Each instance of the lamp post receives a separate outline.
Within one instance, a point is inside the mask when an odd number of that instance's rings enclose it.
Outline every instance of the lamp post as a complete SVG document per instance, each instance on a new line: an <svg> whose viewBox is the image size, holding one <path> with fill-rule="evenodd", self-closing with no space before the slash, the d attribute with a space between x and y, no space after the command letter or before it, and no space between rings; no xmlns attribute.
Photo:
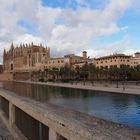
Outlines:
<svg viewBox="0 0 140 140"><path fill-rule="evenodd" d="M123 75L123 92L125 89L125 75Z"/></svg>
<svg viewBox="0 0 140 140"><path fill-rule="evenodd" d="M123 91L124 91L126 87L125 88L125 83L127 80L127 75L125 76L124 74L124 76L123 80L124 78L123 83Z"/></svg>

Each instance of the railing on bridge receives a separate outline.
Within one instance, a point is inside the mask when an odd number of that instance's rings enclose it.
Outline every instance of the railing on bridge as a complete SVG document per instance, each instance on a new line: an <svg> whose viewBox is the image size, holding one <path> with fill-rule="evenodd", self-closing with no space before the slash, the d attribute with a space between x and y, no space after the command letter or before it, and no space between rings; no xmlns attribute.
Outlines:
<svg viewBox="0 0 140 140"><path fill-rule="evenodd" d="M0 103L1 111L3 112L5 119L9 120L9 125L11 128L14 124L20 130L25 137L21 137L24 139L33 140L68 140L51 129L48 129L50 128L39 121L35 119L16 106L9 101L5 98L1 96L0 99Z"/></svg>
<svg viewBox="0 0 140 140"><path fill-rule="evenodd" d="M15 108L15 123L16 125L29 140L49 140L49 128L40 122L36 120L27 114L23 112L23 111L16 107Z"/></svg>
<svg viewBox="0 0 140 140"><path fill-rule="evenodd" d="M108 140L116 139L123 140L133 140L131 139L139 140L140 138L140 131L138 130L132 129L122 125L115 123L110 122L90 116L86 114L56 106L55 105L45 104L32 100L28 98L17 95L11 92L0 89L0 116L11 132L16 140L72 140L97 140L101 139Z"/></svg>
<svg viewBox="0 0 140 140"><path fill-rule="evenodd" d="M8 120L9 116L9 101L2 97L1 98L1 108L5 114L5 115L7 118Z"/></svg>

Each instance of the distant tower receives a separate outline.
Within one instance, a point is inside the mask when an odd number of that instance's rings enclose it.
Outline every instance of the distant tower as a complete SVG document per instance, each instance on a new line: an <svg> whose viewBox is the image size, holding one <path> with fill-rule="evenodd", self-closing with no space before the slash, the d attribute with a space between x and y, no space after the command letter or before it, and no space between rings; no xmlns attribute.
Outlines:
<svg viewBox="0 0 140 140"><path fill-rule="evenodd" d="M83 58L86 59L87 59L87 52L85 51L83 51Z"/></svg>
<svg viewBox="0 0 140 140"><path fill-rule="evenodd" d="M13 58L13 54L14 56L13 52L14 54L14 46L12 41L10 51L10 55L11 61Z"/></svg>

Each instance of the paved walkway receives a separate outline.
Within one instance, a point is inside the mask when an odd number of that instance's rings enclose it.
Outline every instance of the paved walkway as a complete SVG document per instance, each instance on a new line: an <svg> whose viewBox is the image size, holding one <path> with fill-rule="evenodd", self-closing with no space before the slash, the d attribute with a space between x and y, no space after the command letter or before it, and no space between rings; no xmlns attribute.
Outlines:
<svg viewBox="0 0 140 140"><path fill-rule="evenodd" d="M9 131L4 124L0 118L0 140L14 140L14 139Z"/></svg>
<svg viewBox="0 0 140 140"><path fill-rule="evenodd" d="M114 93L118 93L129 94L140 95L140 85L136 86L137 85L125 85L124 87L121 85L119 85L118 89L116 84L103 83L101 84L97 83L99 84L90 85L92 84L87 84L87 82L84 86L83 82L81 83L63 83L47 82L41 82L25 81L16 81L19 82L29 83L36 84L47 85L51 86L66 87L70 88L83 89L98 91L110 92Z"/></svg>

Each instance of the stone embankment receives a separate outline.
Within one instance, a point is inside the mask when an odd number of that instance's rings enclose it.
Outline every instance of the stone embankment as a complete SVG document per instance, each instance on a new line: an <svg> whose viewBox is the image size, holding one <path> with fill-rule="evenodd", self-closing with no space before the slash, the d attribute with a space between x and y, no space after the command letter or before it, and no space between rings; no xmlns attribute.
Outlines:
<svg viewBox="0 0 140 140"><path fill-rule="evenodd" d="M10 73L1 73L0 76L0 81L12 81L13 79L13 75Z"/></svg>
<svg viewBox="0 0 140 140"><path fill-rule="evenodd" d="M93 84L95 85L88 84L84 85L81 81L81 83L63 83L47 82L41 82L25 81L16 81L19 82L27 83L36 84L45 85L52 86L63 87L72 88L81 89L88 90L101 91L105 92L116 93L127 94L140 95L140 85L136 86L137 85L127 85L129 84L122 86L124 85L119 85L119 87L118 87L114 84Z"/></svg>

